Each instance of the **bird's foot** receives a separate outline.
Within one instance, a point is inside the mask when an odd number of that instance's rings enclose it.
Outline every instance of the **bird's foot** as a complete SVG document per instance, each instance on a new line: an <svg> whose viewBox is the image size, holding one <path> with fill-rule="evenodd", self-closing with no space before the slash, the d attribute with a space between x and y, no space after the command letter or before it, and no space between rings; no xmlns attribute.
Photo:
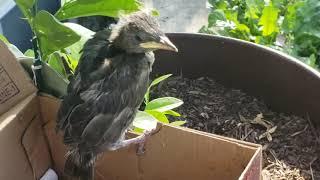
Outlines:
<svg viewBox="0 0 320 180"><path fill-rule="evenodd" d="M145 143L149 136L150 137L155 131L155 129L149 131L145 130L144 133L134 138L119 141L113 144L110 144L105 148L112 151L125 147L126 147L133 144L138 144L137 155L141 155L144 154L145 150Z"/></svg>
<svg viewBox="0 0 320 180"><path fill-rule="evenodd" d="M146 141L152 134L155 130L145 130L143 134L139 136L138 146L137 151L137 155L143 155L145 152L145 145Z"/></svg>

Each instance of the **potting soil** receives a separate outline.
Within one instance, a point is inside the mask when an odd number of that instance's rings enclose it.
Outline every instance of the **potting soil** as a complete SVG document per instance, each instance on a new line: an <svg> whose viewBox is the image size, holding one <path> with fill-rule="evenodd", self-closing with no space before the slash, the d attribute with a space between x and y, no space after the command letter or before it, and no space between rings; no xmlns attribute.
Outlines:
<svg viewBox="0 0 320 180"><path fill-rule="evenodd" d="M230 137L263 145L264 166L262 174L264 179L320 179L320 139L319 135L308 118L307 113L305 118L283 113L275 112L262 101L239 90L226 88L212 79L206 77L202 77L197 79L191 79L180 77L171 77L158 85L151 93L151 98L169 96L176 97L183 100L184 104L175 110L181 114L181 117L169 117L170 121L181 120L185 120L186 124L184 126L202 131Z"/></svg>

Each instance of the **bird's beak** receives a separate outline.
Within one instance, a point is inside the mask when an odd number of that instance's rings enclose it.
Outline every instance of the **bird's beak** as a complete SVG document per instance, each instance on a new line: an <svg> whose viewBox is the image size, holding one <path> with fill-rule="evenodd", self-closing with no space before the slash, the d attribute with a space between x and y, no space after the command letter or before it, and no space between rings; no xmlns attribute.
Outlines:
<svg viewBox="0 0 320 180"><path fill-rule="evenodd" d="M173 51L178 52L178 50L174 44L165 36L160 36L160 41L158 42L153 41L142 43L139 45L143 48L148 49L160 49Z"/></svg>

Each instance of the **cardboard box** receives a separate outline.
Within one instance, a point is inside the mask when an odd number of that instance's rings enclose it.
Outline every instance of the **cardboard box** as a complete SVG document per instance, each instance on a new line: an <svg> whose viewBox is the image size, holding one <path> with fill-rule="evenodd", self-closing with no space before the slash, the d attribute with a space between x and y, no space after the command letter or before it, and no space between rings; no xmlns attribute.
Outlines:
<svg viewBox="0 0 320 180"><path fill-rule="evenodd" d="M27 77L24 71L19 64L18 64L10 51L8 51L7 47L4 43L0 42L0 114L5 112L20 101L25 98L32 93L36 91L36 89L33 85L30 78Z"/></svg>
<svg viewBox="0 0 320 180"><path fill-rule="evenodd" d="M173 127L159 124L159 132L152 136L146 144L146 153L142 156L137 156L135 145L115 152L107 152L100 156L96 164L96 180L194 180L228 180L239 179L256 180L260 179L260 175L262 163L262 146L185 128ZM4 78L6 82L14 84L18 91L9 91L4 97L8 99L3 101L0 108L3 113L0 117L0 180L27 180L38 179L50 168L54 169L63 180L62 174L65 158L66 147L62 143L62 135L55 132L55 120L60 101L53 97L46 95L38 96L31 82L13 56L2 42L0 42L0 63L5 73ZM0 86L0 92L7 92L7 86Z"/></svg>

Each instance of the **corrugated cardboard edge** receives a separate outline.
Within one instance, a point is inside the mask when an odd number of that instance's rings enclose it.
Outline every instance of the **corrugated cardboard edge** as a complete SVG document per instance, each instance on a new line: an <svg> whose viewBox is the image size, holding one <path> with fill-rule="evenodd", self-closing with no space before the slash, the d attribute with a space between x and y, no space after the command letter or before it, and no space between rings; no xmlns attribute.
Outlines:
<svg viewBox="0 0 320 180"><path fill-rule="evenodd" d="M240 180L255 180L262 179L262 173L261 175L262 169L262 147L259 147L257 151L256 151L254 155L248 164L248 165L244 171L241 175L239 179Z"/></svg>
<svg viewBox="0 0 320 180"><path fill-rule="evenodd" d="M225 140L236 143L240 145L242 145L252 147L256 149L256 151L255 153L249 162L247 166L239 178L239 180L255 180L262 179L262 174L261 176L262 168L262 159L263 161L262 152L262 147L261 145L235 139L218 135L195 130L187 128L181 127L176 127L179 128L183 129L186 131L194 132L199 133L206 136L215 137L215 138ZM172 125L168 125L166 126L170 126Z"/></svg>
<svg viewBox="0 0 320 180"><path fill-rule="evenodd" d="M5 44L0 40L0 64L2 71L6 77L7 81L10 81L11 93L9 98L9 95L2 95L4 96L2 100L2 102L0 102L0 114L4 113L24 99L33 93L37 91L36 87L33 85L32 81L18 61ZM3 89L8 88L6 84L3 88Z"/></svg>

